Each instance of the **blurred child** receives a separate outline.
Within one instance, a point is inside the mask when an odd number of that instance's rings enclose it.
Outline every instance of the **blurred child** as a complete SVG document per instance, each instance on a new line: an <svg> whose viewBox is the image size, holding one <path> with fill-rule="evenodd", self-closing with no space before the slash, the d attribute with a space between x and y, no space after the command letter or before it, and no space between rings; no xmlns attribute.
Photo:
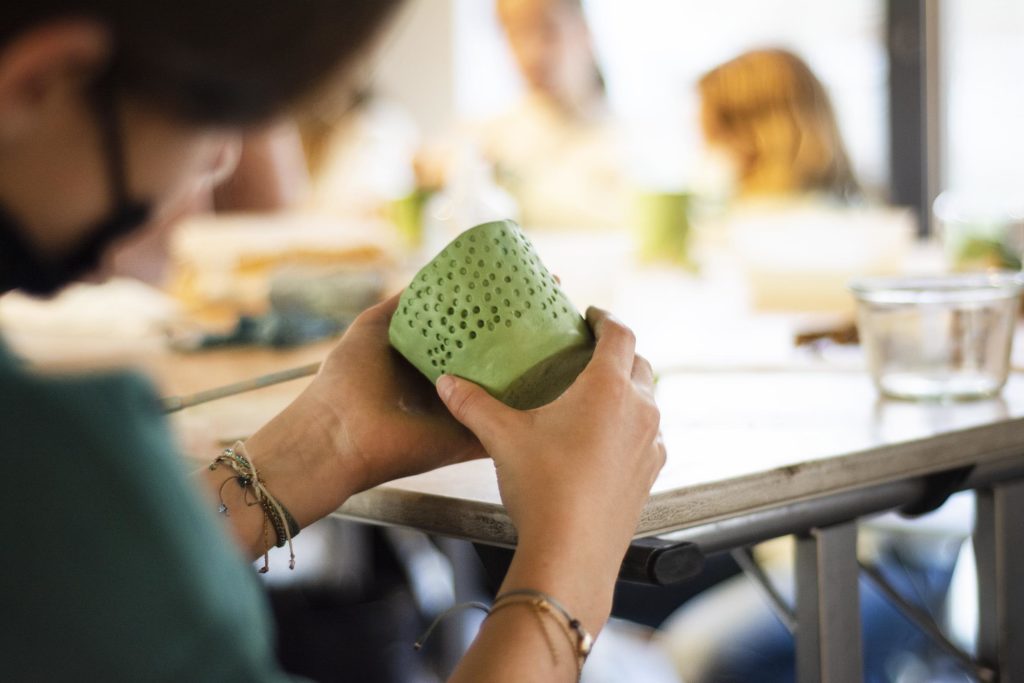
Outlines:
<svg viewBox="0 0 1024 683"><path fill-rule="evenodd" d="M741 198L762 197L791 197L814 194L842 202L858 199L861 191L850 165L829 98L822 84L803 60L793 53L779 49L763 49L747 52L711 70L699 80L702 131L709 146L723 152L735 171L738 194Z"/></svg>

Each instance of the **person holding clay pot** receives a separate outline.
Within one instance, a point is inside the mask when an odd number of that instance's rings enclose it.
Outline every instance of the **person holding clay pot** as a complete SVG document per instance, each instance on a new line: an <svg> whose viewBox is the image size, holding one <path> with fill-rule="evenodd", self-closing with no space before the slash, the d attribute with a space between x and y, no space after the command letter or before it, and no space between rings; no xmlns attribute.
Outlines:
<svg viewBox="0 0 1024 683"><path fill-rule="evenodd" d="M649 364L635 354L633 334L610 315L594 309L586 315L597 341L592 360L561 398L536 410L514 411L468 381L441 375L434 388L391 349L386 335L397 297L363 313L330 354L318 376L284 411L246 441L210 458L210 465L189 477L148 383L130 372L43 376L0 347L0 493L5 562L0 575L0 647L6 680L111 680L266 681L287 679L275 660L268 609L248 562L289 541L301 528L333 511L352 494L392 479L472 458L494 458L502 497L519 533L519 546L491 615L451 679L455 681L573 681L590 644L608 618L616 573L652 484L665 459ZM310 0L264 4L227 0L207 4L201 12L170 0L36 0L0 8L0 288L48 296L93 270L110 250L168 212L212 171L241 134L265 127L323 87L340 83L397 2Z"/></svg>

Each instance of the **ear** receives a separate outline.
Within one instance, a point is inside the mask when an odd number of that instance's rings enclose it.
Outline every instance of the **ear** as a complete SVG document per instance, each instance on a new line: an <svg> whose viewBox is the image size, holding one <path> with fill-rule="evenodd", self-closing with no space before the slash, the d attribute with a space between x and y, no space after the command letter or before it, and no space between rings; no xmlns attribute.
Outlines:
<svg viewBox="0 0 1024 683"><path fill-rule="evenodd" d="M69 89L82 89L106 63L109 56L111 43L108 31L99 23L85 19L68 19L41 24L17 35L5 45L0 45L0 142L19 136L32 126L42 109L55 98L66 94Z"/></svg>

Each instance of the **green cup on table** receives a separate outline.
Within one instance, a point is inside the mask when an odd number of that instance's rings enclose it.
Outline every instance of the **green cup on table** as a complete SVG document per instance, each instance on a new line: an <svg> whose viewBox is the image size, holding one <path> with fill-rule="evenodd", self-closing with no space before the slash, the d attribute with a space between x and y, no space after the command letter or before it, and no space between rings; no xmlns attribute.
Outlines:
<svg viewBox="0 0 1024 683"><path fill-rule="evenodd" d="M691 200L689 193L670 191L644 191L636 194L633 203L633 221L637 237L639 258L645 262L661 262L692 267L689 251L690 227L689 215Z"/></svg>
<svg viewBox="0 0 1024 683"><path fill-rule="evenodd" d="M389 215L397 230L407 247L417 247L423 242L423 212L428 202L435 192L425 188L417 188L405 196L392 201L389 207Z"/></svg>

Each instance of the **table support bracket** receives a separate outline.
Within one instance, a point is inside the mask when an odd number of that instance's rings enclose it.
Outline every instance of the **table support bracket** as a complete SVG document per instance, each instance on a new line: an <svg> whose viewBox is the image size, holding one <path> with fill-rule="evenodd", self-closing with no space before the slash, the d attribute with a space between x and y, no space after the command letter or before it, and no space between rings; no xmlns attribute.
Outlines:
<svg viewBox="0 0 1024 683"><path fill-rule="evenodd" d="M696 544L688 542L675 542L653 537L634 539L628 548L619 571L619 580L653 586L670 586L699 575L703 569L705 558ZM479 558L496 585L501 581L508 569L514 553L513 549L474 543Z"/></svg>
<svg viewBox="0 0 1024 683"><path fill-rule="evenodd" d="M981 683L994 683L996 679L995 671L975 661L972 657L950 641L942 631L931 615L902 596L876 568L861 563L861 570L866 579L885 597L887 601L917 628L926 635L939 647L954 659L967 673L971 674Z"/></svg>
<svg viewBox="0 0 1024 683"><path fill-rule="evenodd" d="M969 466L932 474L924 478L924 492L921 497L899 508L901 514L908 517L915 517L930 513L943 506L950 496L962 489L964 485L974 470L974 466Z"/></svg>
<svg viewBox="0 0 1024 683"><path fill-rule="evenodd" d="M791 634L795 634L797 629L797 617L792 607L788 605L777 588L758 562L753 553L751 547L748 546L731 551L732 556L747 577L753 582L774 612L776 616Z"/></svg>
<svg viewBox="0 0 1024 683"><path fill-rule="evenodd" d="M978 489L976 496L976 525L974 540L979 590L978 661L998 671L998 683L1024 683L1024 612L1024 585L1020 582L1024 574L1024 479Z"/></svg>
<svg viewBox="0 0 1024 683"><path fill-rule="evenodd" d="M797 625L796 636L797 682L802 683L861 683L863 670L857 558L856 554L857 536L856 522L849 522L826 528L815 528L797 537L796 546Z"/></svg>

